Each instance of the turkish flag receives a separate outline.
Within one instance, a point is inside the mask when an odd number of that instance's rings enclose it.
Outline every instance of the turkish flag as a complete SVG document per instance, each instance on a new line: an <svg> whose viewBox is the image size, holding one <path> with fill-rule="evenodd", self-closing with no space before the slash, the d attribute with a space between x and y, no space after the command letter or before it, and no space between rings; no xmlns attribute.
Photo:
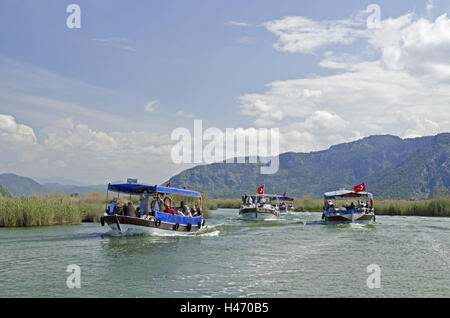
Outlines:
<svg viewBox="0 0 450 318"><path fill-rule="evenodd" d="M171 182L167 183L166 187L170 187L170 183Z"/></svg>
<svg viewBox="0 0 450 318"><path fill-rule="evenodd" d="M286 192L285 193L284 191L283 196L286 196Z"/></svg>
<svg viewBox="0 0 450 318"><path fill-rule="evenodd" d="M360 192L365 191L366 187L365 188L365 184L363 181L363 183L358 185L354 187L354 192Z"/></svg>
<svg viewBox="0 0 450 318"><path fill-rule="evenodd" d="M264 194L264 185L260 186L257 190L257 193L260 194Z"/></svg>

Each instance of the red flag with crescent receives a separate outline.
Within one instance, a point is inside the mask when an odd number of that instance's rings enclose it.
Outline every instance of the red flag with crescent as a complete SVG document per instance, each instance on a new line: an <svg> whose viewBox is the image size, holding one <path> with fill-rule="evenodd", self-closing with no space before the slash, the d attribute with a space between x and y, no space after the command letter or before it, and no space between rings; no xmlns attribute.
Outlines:
<svg viewBox="0 0 450 318"><path fill-rule="evenodd" d="M286 190L283 194L283 196L286 196Z"/></svg>
<svg viewBox="0 0 450 318"><path fill-rule="evenodd" d="M170 187L170 183L171 182L167 183L166 187Z"/></svg>
<svg viewBox="0 0 450 318"><path fill-rule="evenodd" d="M366 190L365 184L363 181L363 183L358 185L354 187L354 192L361 192Z"/></svg>
<svg viewBox="0 0 450 318"><path fill-rule="evenodd" d="M260 194L264 194L264 185L260 186L257 190L257 193Z"/></svg>

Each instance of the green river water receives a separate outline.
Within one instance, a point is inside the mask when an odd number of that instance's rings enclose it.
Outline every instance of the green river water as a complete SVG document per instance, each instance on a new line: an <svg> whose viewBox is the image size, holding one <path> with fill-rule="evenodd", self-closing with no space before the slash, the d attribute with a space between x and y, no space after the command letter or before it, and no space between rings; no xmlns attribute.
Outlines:
<svg viewBox="0 0 450 318"><path fill-rule="evenodd" d="M114 236L108 233L109 228L96 223L88 223L76 226L57 226L32 228L0 229L0 297L254 297L450 297L450 218L379 216L375 225L322 225L320 221L321 213L292 213L275 220L257 221L244 221L239 219L236 210L221 209L212 212L206 223L207 227L196 233L182 235L148 236L144 235ZM69 274L66 270L71 263L80 266L81 288L68 288L66 282ZM370 274L366 269L371 263L380 266L380 288L368 288L367 281Z"/></svg>

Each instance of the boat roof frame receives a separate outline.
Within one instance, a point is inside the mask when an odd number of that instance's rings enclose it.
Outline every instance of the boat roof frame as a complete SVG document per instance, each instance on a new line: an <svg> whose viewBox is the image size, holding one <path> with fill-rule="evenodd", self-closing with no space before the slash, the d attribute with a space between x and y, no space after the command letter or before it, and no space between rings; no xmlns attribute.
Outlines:
<svg viewBox="0 0 450 318"><path fill-rule="evenodd" d="M351 190L341 189L339 190L324 193L324 199L339 200L345 200L351 198L358 198L362 197L373 198L373 194L365 191L357 192Z"/></svg>
<svg viewBox="0 0 450 318"><path fill-rule="evenodd" d="M194 197L201 198L201 194L200 192L184 189L175 188L144 184L140 183L119 183L115 184L109 183L107 190L116 192L120 193L124 193L132 195L139 195L144 193L144 191L147 191L149 195L155 195L159 193L168 194L176 194Z"/></svg>

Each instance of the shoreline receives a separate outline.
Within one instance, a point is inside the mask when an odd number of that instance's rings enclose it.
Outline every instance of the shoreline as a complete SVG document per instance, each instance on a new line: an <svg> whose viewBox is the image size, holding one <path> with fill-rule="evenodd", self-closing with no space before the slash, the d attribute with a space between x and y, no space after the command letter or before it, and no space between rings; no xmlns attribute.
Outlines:
<svg viewBox="0 0 450 318"><path fill-rule="evenodd" d="M103 193L92 192L75 197L57 193L44 196L18 197L0 197L0 228L45 226L60 225L78 225L82 223L98 223L105 210L105 202ZM387 200L375 202L375 211L376 215L439 217L450 217L450 197L445 197L426 200ZM208 211L225 208L238 210L242 202L240 198L212 198L204 196L204 219L210 218ZM295 198L295 212L321 213L323 201L318 199L302 198Z"/></svg>

